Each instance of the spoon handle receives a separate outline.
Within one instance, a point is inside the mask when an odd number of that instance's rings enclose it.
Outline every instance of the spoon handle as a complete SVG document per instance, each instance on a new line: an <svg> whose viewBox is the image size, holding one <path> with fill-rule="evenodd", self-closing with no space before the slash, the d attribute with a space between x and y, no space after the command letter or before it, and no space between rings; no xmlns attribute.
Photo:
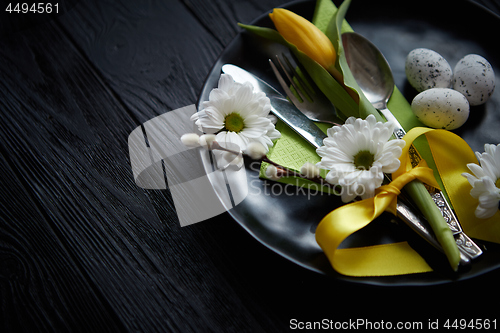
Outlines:
<svg viewBox="0 0 500 333"><path fill-rule="evenodd" d="M402 220L414 231L422 237L429 243L437 249L442 252L444 251L441 245L436 238L436 236L430 230L431 230L430 226L422 221L422 217L416 216L413 211L404 203L400 200L398 200L397 209L397 216ZM460 251L460 265L467 265L471 263L471 259L464 251Z"/></svg>
<svg viewBox="0 0 500 333"><path fill-rule="evenodd" d="M440 210L448 225L452 231L455 237L457 245L463 257L464 254L472 259L476 258L482 254L482 250L464 233L458 220L446 199L441 191L433 188L428 188L429 191L433 200ZM395 125L393 132L394 136L399 139L402 139L406 133L399 122L387 107L379 109L379 110L388 122L393 122ZM421 159L422 159L417 150L412 147L414 149L410 149L412 167L417 166Z"/></svg>
<svg viewBox="0 0 500 333"><path fill-rule="evenodd" d="M389 122L393 122L395 125L393 132L393 133L397 139L402 139L406 133L406 132L401 125L394 115L391 112L388 108L382 108L384 109L379 109L379 110L386 119Z"/></svg>

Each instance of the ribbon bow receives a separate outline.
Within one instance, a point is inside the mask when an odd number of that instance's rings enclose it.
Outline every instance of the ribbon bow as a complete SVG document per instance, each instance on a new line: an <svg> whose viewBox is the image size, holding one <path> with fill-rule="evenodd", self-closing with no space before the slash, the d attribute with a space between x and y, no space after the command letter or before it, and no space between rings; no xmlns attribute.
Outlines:
<svg viewBox="0 0 500 333"><path fill-rule="evenodd" d="M451 181L451 187L456 187L457 183L464 184L463 178L459 175L462 171L458 165L474 156L470 148L461 138L450 132L442 130L434 130L426 128L413 128L403 139L407 142L400 158L401 163L400 167L393 175L393 181L389 184L380 187L374 197L348 204L338 208L323 218L316 230L316 240L322 248L335 270L344 275L357 276L375 276L396 275L427 272L432 270L422 257L406 242L402 242L354 248L339 249L340 244L349 236L366 226L386 210L396 215L397 197L404 186L411 181L417 179L436 188L440 187L434 176L434 172L423 159L414 169L410 165L409 148L414 140L421 135L425 134L429 143L436 165L442 176L443 183L447 189ZM458 155L460 161L457 165L450 161L450 154L454 157ZM453 188L453 193L459 193Z"/></svg>

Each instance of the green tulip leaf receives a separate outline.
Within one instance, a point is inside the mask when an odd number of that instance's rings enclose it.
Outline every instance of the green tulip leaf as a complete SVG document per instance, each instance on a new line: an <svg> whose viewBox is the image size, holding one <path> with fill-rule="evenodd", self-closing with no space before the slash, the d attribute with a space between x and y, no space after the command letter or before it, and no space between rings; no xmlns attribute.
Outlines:
<svg viewBox="0 0 500 333"><path fill-rule="evenodd" d="M319 0L317 4L313 22L319 25L318 28L325 32L332 42L337 52L336 68L344 77L344 84L348 87L353 89L359 97L359 105L353 99L341 84L323 67L304 53L299 50L296 46L287 41L274 29L242 24L239 24L239 26L255 34L286 46L293 52L318 87L332 103L337 108L337 116L344 120L350 116L365 118L370 114L374 114L378 121L384 121L379 113L364 96L356 82L347 64L341 41L341 31L353 31L344 18L351 1L349 0L344 1L338 10L331 1Z"/></svg>

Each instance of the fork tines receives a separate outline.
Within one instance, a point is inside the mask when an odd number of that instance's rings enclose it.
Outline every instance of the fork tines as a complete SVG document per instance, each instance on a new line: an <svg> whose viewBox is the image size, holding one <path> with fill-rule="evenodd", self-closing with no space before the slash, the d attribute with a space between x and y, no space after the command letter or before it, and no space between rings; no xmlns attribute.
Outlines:
<svg viewBox="0 0 500 333"><path fill-rule="evenodd" d="M337 125L339 120L336 116L335 108L332 104L310 77L307 73L294 58L295 66L289 59L288 55L282 54L281 57L277 55L275 60L270 59L269 61L272 69L281 86L292 103L304 114L310 119L317 122L322 122Z"/></svg>
<svg viewBox="0 0 500 333"><path fill-rule="evenodd" d="M288 80L288 84L280 82L281 85L286 87L286 92L289 97L292 98L291 95L300 98L299 103L307 101L311 102L313 101L314 91L312 91L307 81L304 80L303 75L307 75L305 71L298 65L294 66L286 55L283 52L281 58L277 55L276 60L283 73L284 73ZM271 65L275 71L275 73L279 80L282 75L280 76L276 73L277 69L274 65L272 61L270 61ZM290 85L294 87L294 91L290 90Z"/></svg>

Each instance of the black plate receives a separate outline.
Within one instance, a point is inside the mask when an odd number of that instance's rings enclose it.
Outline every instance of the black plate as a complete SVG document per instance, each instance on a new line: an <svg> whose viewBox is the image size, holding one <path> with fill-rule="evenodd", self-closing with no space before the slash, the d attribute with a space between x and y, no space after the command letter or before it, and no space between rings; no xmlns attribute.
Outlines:
<svg viewBox="0 0 500 333"><path fill-rule="evenodd" d="M232 217L255 238L280 255L308 269L340 279L362 283L385 285L425 285L443 283L470 278L500 267L500 247L496 244L485 244L488 250L471 267L465 268L457 274L447 271L445 259L403 226L390 223L390 215L384 215L359 232L349 238L351 245L386 242L407 239L428 261L435 271L430 273L388 277L375 277L357 278L340 275L332 269L321 249L315 241L314 233L317 223L328 213L341 204L337 197L325 195L311 195L306 191L296 191L288 186L258 179L257 168L247 160L246 164L249 193L245 200L229 211ZM419 1L410 11L408 4L402 5L402 1L353 1L346 18L355 31L364 35L379 47L388 60L394 73L396 85L410 102L417 92L407 83L404 71L405 57L413 48L422 47L433 49L445 57L453 68L460 58L471 53L480 54L490 61L496 73L500 73L498 58L494 55L499 46L491 40L500 29L500 19L483 8L467 2L454 2L453 6L435 1ZM246 32L241 32L223 52L208 76L199 98L198 107L208 98L208 94L217 84L223 63L231 63L243 67L275 86L279 87L268 65L269 58L285 49L280 45L274 44ZM497 133L500 126L500 92L496 91L485 105L472 108L468 122L456 132L464 138L475 151L483 151L484 143L496 143L500 141ZM302 1L289 3L285 7L311 20L316 1ZM266 13L254 21L254 25L273 27Z"/></svg>

